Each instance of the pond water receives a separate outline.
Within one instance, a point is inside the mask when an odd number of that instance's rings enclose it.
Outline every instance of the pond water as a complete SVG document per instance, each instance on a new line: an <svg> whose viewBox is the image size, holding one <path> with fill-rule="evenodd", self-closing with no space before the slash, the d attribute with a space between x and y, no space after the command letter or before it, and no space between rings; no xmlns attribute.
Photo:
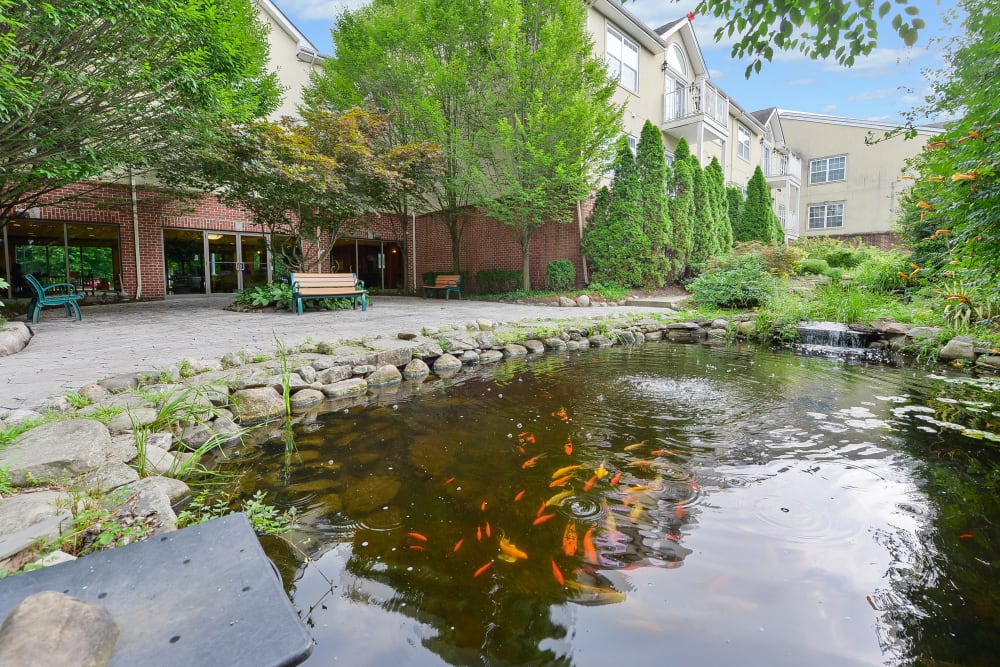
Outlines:
<svg viewBox="0 0 1000 667"><path fill-rule="evenodd" d="M265 547L282 572L288 593L317 642L307 665L579 665L655 663L717 665L995 665L1000 629L995 578L999 562L994 431L1000 429L1000 417L991 381L747 348L651 344L633 349L611 348L507 363L320 416L296 428L296 451L289 456L281 440L245 447L227 464L241 475L238 492L245 497L262 488L278 507L298 507L301 526L286 539L264 538Z"/></svg>

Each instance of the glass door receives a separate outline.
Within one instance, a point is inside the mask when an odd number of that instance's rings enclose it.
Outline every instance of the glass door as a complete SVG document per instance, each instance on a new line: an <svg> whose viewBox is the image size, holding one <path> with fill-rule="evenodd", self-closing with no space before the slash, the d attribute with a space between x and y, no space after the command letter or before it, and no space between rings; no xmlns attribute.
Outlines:
<svg viewBox="0 0 1000 667"><path fill-rule="evenodd" d="M166 287L167 294L206 294L204 232L200 231L179 229L163 229L164 260Z"/></svg>
<svg viewBox="0 0 1000 667"><path fill-rule="evenodd" d="M269 271L267 246L263 236L240 235L240 244L241 254L238 266L240 280L239 289L247 289L259 285L267 284Z"/></svg>
<svg viewBox="0 0 1000 667"><path fill-rule="evenodd" d="M239 290L240 280L238 258L237 234L207 232L210 285L211 293L231 293Z"/></svg>

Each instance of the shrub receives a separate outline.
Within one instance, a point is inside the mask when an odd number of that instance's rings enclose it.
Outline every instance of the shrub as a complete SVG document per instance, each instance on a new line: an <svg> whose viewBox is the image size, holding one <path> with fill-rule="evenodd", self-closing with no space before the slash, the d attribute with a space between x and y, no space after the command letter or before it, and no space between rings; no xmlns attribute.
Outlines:
<svg viewBox="0 0 1000 667"><path fill-rule="evenodd" d="M476 277L477 286L480 293L491 294L501 294L515 291L521 288L522 284L523 271L519 270L506 270L492 269L477 272Z"/></svg>
<svg viewBox="0 0 1000 667"><path fill-rule="evenodd" d="M234 304L251 308L260 308L272 306L279 308L290 309L292 300L292 286L284 281L267 285L257 285L240 292L236 292L234 296Z"/></svg>
<svg viewBox="0 0 1000 667"><path fill-rule="evenodd" d="M559 259L551 262L547 265L546 274L546 288L554 291L568 290L574 288L576 283L576 275L575 268L571 261L567 259Z"/></svg>
<svg viewBox="0 0 1000 667"><path fill-rule="evenodd" d="M756 241L738 243L725 257L713 258L706 267L707 272L733 265L733 262L742 257L751 256L759 258L770 273L779 276L785 276L795 273L806 256L805 252L798 247L775 243L767 244Z"/></svg>
<svg viewBox="0 0 1000 667"><path fill-rule="evenodd" d="M803 260L799 268L799 273L816 275L825 274L831 268L826 260L811 257Z"/></svg>
<svg viewBox="0 0 1000 667"><path fill-rule="evenodd" d="M906 257L898 251L890 251L888 252L875 252L862 263L854 272L854 284L859 287L879 292L890 292L904 290L908 285L909 280L901 275L901 271L908 274L912 271Z"/></svg>
<svg viewBox="0 0 1000 667"><path fill-rule="evenodd" d="M688 288L694 295L699 307L708 309L717 308L750 308L766 304L771 298L776 285L775 279L769 274L764 263L759 257L749 255L734 258L729 266L703 274L690 283Z"/></svg>
<svg viewBox="0 0 1000 667"><path fill-rule="evenodd" d="M861 264L870 254L870 249L859 241L853 245L839 239L819 237L800 240L796 245L807 253L809 258L816 259L821 259L827 262L830 267L853 268Z"/></svg>

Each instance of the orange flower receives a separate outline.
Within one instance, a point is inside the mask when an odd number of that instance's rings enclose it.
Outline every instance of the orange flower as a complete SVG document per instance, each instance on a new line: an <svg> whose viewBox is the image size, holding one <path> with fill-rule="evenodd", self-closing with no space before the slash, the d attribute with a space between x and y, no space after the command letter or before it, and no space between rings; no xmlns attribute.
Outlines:
<svg viewBox="0 0 1000 667"><path fill-rule="evenodd" d="M979 175L974 171L966 173L956 173L951 176L951 180L954 182L963 181L974 181Z"/></svg>
<svg viewBox="0 0 1000 667"><path fill-rule="evenodd" d="M923 209L928 210L934 210L934 207L932 205L925 201L921 201L917 203L917 206Z"/></svg>

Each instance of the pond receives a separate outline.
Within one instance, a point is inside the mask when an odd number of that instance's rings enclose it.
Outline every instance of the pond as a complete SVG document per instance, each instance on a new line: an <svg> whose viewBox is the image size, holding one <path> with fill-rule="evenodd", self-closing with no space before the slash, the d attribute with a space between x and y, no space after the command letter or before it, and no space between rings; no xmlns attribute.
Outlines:
<svg viewBox="0 0 1000 667"><path fill-rule="evenodd" d="M262 488L279 508L298 507L300 527L284 539L263 539L283 575L287 591L317 642L308 665L586 665L655 662L714 665L993 665L1000 634L995 578L1000 542L995 523L998 460L992 439L1000 423L993 382L960 375L839 361L749 347L651 344L545 356L483 369L323 415L297 427L293 454L280 439L240 450L227 466L240 475L238 494L245 497Z"/></svg>

